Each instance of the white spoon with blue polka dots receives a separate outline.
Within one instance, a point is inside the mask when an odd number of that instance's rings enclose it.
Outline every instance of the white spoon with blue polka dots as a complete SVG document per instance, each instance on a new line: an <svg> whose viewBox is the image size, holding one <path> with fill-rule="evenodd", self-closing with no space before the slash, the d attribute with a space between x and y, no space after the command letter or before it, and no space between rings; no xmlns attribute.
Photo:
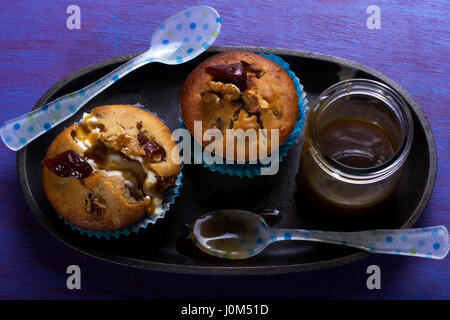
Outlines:
<svg viewBox="0 0 450 320"><path fill-rule="evenodd" d="M436 259L443 259L449 251L449 237L447 229L443 226L438 226L416 229L398 229L372 230L356 232L338 232L292 229L273 229L269 227L263 218L249 211L235 210L222 210L206 214L196 219L192 224L190 230L190 238L199 249L209 254L228 259L245 259L258 254L273 242L288 240L300 240L329 243L353 247L373 253L395 254Z"/></svg>
<svg viewBox="0 0 450 320"><path fill-rule="evenodd" d="M172 16L159 26L152 36L151 45L149 50L124 64L97 81L77 91L61 97L29 113L7 121L0 125L0 134L3 141L10 149L17 151L44 133L72 116L86 103L102 91L129 73L146 64L156 62L173 65L183 63L196 57L206 50L216 39L221 27L221 18L216 10L207 6L195 6L182 11Z"/></svg>

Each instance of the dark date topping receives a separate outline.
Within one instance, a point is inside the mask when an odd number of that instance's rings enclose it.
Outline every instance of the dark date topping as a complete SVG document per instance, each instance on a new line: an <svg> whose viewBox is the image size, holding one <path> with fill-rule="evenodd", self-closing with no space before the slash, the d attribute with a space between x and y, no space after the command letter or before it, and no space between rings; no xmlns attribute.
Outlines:
<svg viewBox="0 0 450 320"><path fill-rule="evenodd" d="M167 177L163 177L162 180L164 185L171 185L175 184L176 180L177 180L177 176L165 176Z"/></svg>
<svg viewBox="0 0 450 320"><path fill-rule="evenodd" d="M137 136L138 141L141 146L146 144L149 140L149 139L145 133L141 131L140 131Z"/></svg>
<svg viewBox="0 0 450 320"><path fill-rule="evenodd" d="M254 73L257 78L260 78L262 75L262 69L259 68L254 65L249 63L245 61L241 61L241 62L248 73Z"/></svg>
<svg viewBox="0 0 450 320"><path fill-rule="evenodd" d="M226 83L231 83L237 86L241 90L245 90L247 81L247 72L245 66L240 62L236 62L238 63L209 66L205 68L205 72L213 76L214 80L220 81Z"/></svg>
<svg viewBox="0 0 450 320"><path fill-rule="evenodd" d="M158 144L159 143L153 142L149 142L143 147L147 158L150 162L157 162L164 161L166 157L166 153L163 147Z"/></svg>
<svg viewBox="0 0 450 320"><path fill-rule="evenodd" d="M43 160L43 164L53 173L60 177L69 177L77 179L83 179L88 177L92 173L93 169L90 164L79 155L79 154L72 150L68 150L52 158L47 158Z"/></svg>
<svg viewBox="0 0 450 320"><path fill-rule="evenodd" d="M164 191L168 186L173 185L176 183L177 177L176 175L171 175L173 176L158 177L158 183L159 181L157 188L159 192L164 192Z"/></svg>

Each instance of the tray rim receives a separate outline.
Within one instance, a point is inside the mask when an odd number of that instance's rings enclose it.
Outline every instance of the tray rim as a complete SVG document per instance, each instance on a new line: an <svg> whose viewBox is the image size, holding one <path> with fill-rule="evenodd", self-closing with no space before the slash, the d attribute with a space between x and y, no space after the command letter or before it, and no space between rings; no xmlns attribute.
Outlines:
<svg viewBox="0 0 450 320"><path fill-rule="evenodd" d="M211 275L269 275L293 273L331 268L357 261L372 255L373 254L362 251L338 258L309 263L277 266L252 266L248 267L238 266L202 266L174 264L128 258L98 251L94 249L88 251L75 247L54 233L44 218L45 214L40 209L34 201L28 181L25 166L27 146L17 152L17 171L20 186L27 204L32 214L50 234L64 244L86 255L105 261L125 266L154 271L184 274ZM418 219L427 205L434 189L437 171L437 160L436 147L433 132L425 114L418 104L407 91L396 82L382 73L359 63L346 59L334 56L310 51L250 46L211 46L206 52L222 52L236 50L270 53L325 61L342 65L366 72L380 79L399 92L416 115L424 130L428 147L430 165L428 169L428 177L424 192L415 210L401 228L411 227ZM44 93L34 106L33 110L45 103L53 95L68 83L92 71L129 60L143 52L136 52L103 60L75 71L58 81Z"/></svg>

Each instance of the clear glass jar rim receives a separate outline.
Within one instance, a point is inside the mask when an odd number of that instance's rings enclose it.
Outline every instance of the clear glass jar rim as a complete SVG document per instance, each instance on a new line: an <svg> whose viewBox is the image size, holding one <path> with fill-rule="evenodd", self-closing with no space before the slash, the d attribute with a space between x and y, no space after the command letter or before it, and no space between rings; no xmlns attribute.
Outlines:
<svg viewBox="0 0 450 320"><path fill-rule="evenodd" d="M316 161L320 161L323 167L331 172L336 173L345 178L352 180L371 179L376 179L387 174L395 172L397 168L401 167L408 155L411 147L413 135L413 120L408 106L406 102L397 91L387 85L377 81L360 78L355 78L341 81L331 86L321 93L314 102L308 115L306 134L310 137L309 141L315 150L311 150ZM367 89L367 95L380 100L383 104L387 104L386 102L369 93L375 90L383 90L385 96L387 93L394 98L396 103L393 105L399 111L405 126L405 128L402 140L394 155L387 161L380 165L368 168L356 168L347 166L340 163L330 157L325 156L317 143L318 139L317 132L313 126L314 118L322 107L328 105L327 101L330 100L334 103L335 99L328 99L346 89L347 95L352 93L351 86L355 86L359 85L358 90L358 94L364 94L364 89Z"/></svg>

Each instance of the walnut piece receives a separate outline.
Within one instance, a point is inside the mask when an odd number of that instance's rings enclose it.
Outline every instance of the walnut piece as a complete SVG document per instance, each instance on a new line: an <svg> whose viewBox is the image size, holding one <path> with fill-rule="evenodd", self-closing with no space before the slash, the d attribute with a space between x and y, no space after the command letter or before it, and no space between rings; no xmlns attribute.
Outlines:
<svg viewBox="0 0 450 320"><path fill-rule="evenodd" d="M236 121L234 122L233 127L234 130L238 129L242 129L245 131L249 129L259 130L259 125L257 121L257 117L254 115L248 115L245 111L241 111Z"/></svg>
<svg viewBox="0 0 450 320"><path fill-rule="evenodd" d="M252 95L247 92L245 92L242 96L242 100L244 101L246 108L249 113L257 113L261 111L261 107L257 99L254 95Z"/></svg>
<svg viewBox="0 0 450 320"><path fill-rule="evenodd" d="M160 145L154 141L150 141L144 146L139 150L139 155L152 163L155 163L165 161L166 157L166 152L164 148Z"/></svg>
<svg viewBox="0 0 450 320"><path fill-rule="evenodd" d="M233 84L229 83L224 83L216 81L209 81L208 84L209 88L213 91L217 93L220 93L225 100L232 101L239 99L241 92L239 88Z"/></svg>
<svg viewBox="0 0 450 320"><path fill-rule="evenodd" d="M212 92L206 92L201 95L201 97L203 102L208 103L212 103L219 104L220 100L219 96Z"/></svg>
<svg viewBox="0 0 450 320"><path fill-rule="evenodd" d="M261 109L265 109L269 108L269 103L264 99L256 92L253 90L247 90L242 96L242 98L246 106L248 111L251 113L256 113L261 111Z"/></svg>

